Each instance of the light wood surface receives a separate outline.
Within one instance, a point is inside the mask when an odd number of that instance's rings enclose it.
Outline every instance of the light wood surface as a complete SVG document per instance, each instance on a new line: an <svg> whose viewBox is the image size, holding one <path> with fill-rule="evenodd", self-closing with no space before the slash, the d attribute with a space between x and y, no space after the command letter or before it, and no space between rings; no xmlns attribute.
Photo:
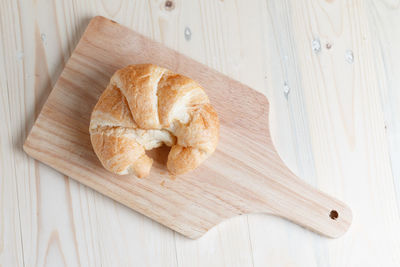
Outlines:
<svg viewBox="0 0 400 267"><path fill-rule="evenodd" d="M400 246L399 209L400 202L399 143L399 70L400 14L398 1L342 1L176 1L173 9L165 10L163 1L43 1L25 1L3 0L0 4L0 113L2 124L0 131L0 265L5 266L326 266L400 266ZM50 168L33 160L22 151L22 145L45 101L91 18L97 15L107 16L150 38L160 42L267 95L270 102L270 120L272 140L285 163L304 181L344 201L353 209L353 222L348 232L339 239L327 239L279 218L262 214L239 216L222 223L197 240L190 240L62 175ZM320 39L321 51L312 51L313 39ZM190 41L185 38L185 27L191 29ZM345 55L348 50L353 52L353 62Z"/></svg>
<svg viewBox="0 0 400 267"><path fill-rule="evenodd" d="M92 19L66 65L35 123L24 145L24 150L31 156L105 195L153 219L190 238L197 238L224 220L236 216L251 213L269 213L282 217L330 237L339 237L349 228L352 219L351 210L343 203L311 187L296 177L282 162L271 140L269 127L269 102L262 94L162 45L132 31L105 17L98 16ZM220 136L217 148L213 155L195 170L172 178L165 165L169 149L165 147L152 151L155 163L149 176L143 180L131 175L122 177L111 173L102 167L91 146L89 128L91 112L114 72L130 64L140 64L145 63L156 64L194 79L204 88L217 112L220 120Z"/></svg>

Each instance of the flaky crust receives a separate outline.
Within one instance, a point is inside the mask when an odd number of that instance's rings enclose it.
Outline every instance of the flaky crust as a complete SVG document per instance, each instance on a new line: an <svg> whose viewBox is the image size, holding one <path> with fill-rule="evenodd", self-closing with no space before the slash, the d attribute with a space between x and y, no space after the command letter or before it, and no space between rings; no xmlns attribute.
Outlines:
<svg viewBox="0 0 400 267"><path fill-rule="evenodd" d="M92 145L96 154L104 167L111 172L122 175L127 174L134 174L142 178L149 174L153 160L146 155L145 150L153 149L164 144L172 147L168 156L167 167L170 172L175 175L184 173L194 169L213 153L217 145L219 133L219 124L218 117L203 89L191 79L152 64L143 64L139 65L131 65L117 71L112 77L109 84L93 110L89 127Z"/></svg>

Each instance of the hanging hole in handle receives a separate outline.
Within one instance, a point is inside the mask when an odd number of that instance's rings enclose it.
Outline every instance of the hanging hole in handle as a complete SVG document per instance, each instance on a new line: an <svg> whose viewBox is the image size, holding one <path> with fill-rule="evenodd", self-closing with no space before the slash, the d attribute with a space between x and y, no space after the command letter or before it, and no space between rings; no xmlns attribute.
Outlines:
<svg viewBox="0 0 400 267"><path fill-rule="evenodd" d="M339 216L338 212L335 210L331 210L329 216L332 220L336 220Z"/></svg>

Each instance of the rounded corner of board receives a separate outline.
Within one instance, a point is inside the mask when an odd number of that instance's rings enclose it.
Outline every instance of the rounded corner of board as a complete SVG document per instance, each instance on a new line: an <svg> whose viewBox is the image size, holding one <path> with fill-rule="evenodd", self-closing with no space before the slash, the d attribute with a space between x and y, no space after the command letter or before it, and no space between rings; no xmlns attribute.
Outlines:
<svg viewBox="0 0 400 267"><path fill-rule="evenodd" d="M91 19L90 24L95 23L107 23L118 24L119 26L119 23L113 20L100 15L96 15L98 16L95 16Z"/></svg>

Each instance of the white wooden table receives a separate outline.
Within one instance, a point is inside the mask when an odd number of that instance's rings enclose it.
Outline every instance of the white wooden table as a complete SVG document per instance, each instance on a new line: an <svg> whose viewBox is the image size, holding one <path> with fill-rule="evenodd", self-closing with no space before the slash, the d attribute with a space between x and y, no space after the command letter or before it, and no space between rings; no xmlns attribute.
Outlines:
<svg viewBox="0 0 400 267"><path fill-rule="evenodd" d="M253 1L212 0L206 1L150 1L8 0L0 0L0 266L273 266L400 266L400 2L393 0L342 1L338 0L314 1L279 0ZM274 142L283 159L293 171L309 183L349 204L353 211L353 224L347 234L336 240L324 238L281 219L261 214L242 216L222 223L198 240L190 240L107 198L30 158L22 150L22 145L41 108L88 22L95 15L106 16L238 80L267 95L272 105L271 117Z"/></svg>

